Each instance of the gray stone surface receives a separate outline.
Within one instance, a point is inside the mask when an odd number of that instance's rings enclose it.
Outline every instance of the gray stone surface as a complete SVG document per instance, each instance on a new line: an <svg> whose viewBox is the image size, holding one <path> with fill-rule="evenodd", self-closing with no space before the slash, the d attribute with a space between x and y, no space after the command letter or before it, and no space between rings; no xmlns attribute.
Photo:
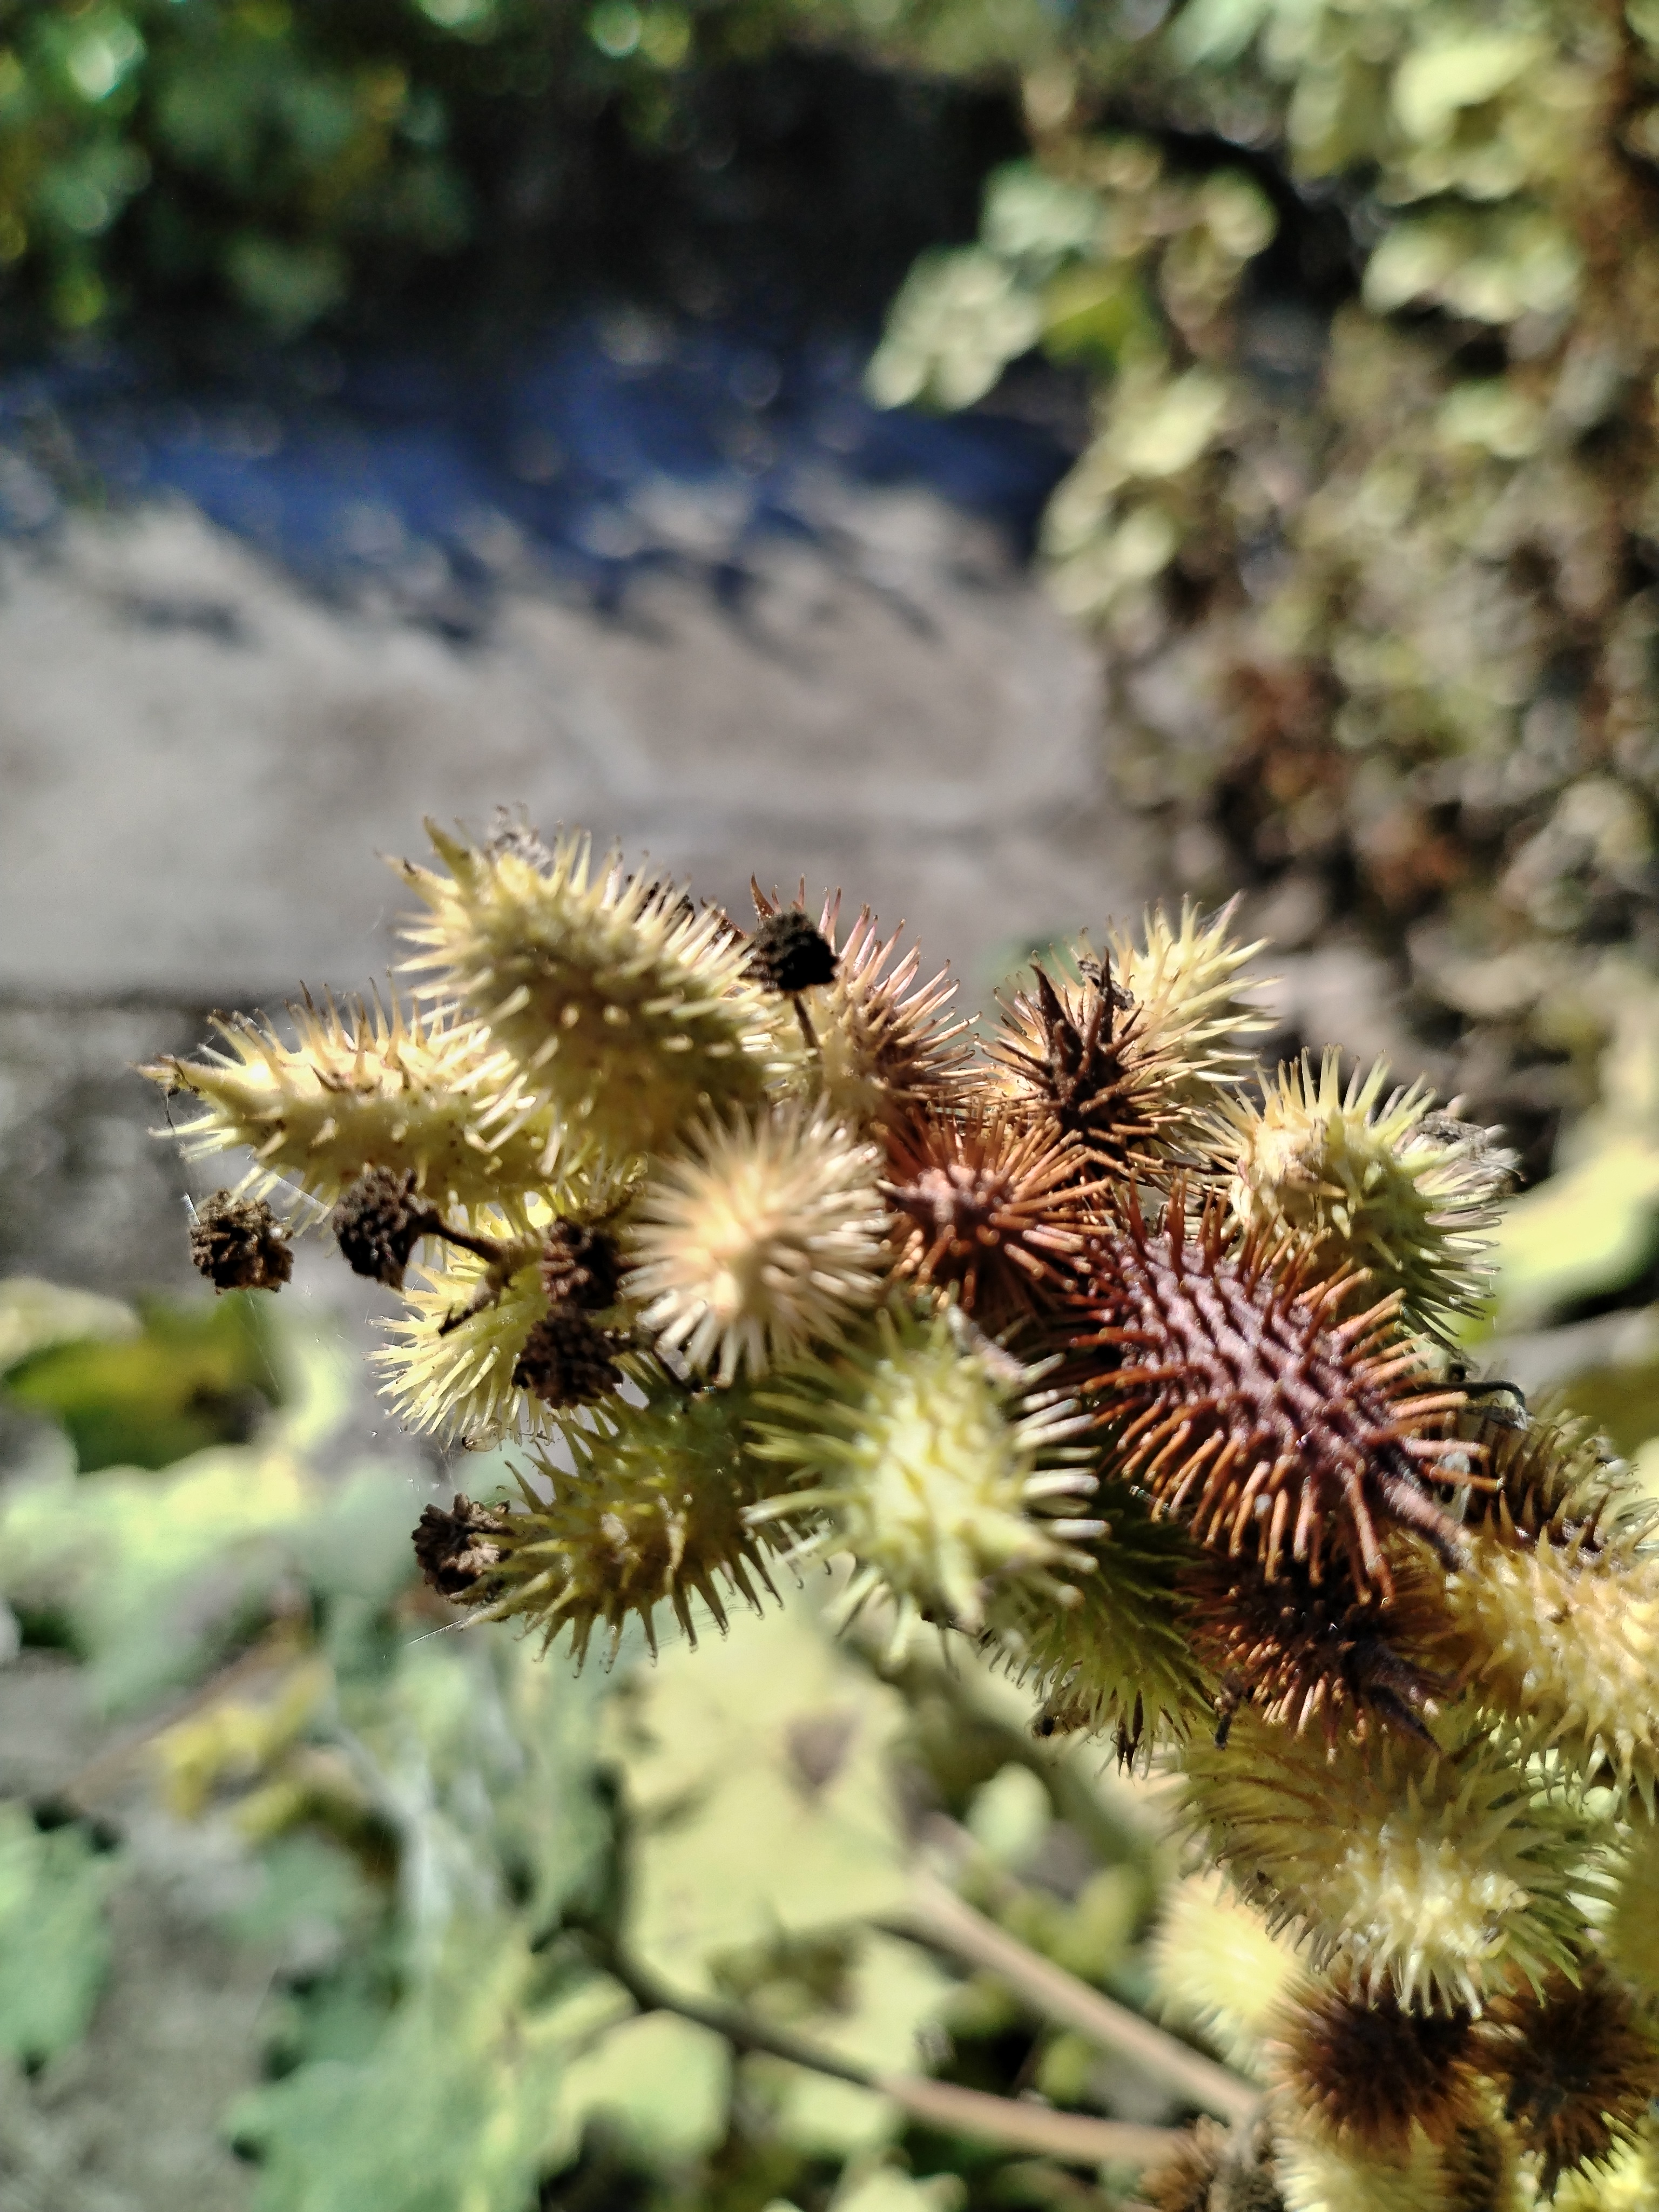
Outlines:
<svg viewBox="0 0 1659 2212"><path fill-rule="evenodd" d="M123 524L76 525L46 557L14 550L0 558L0 991L106 999L139 991L176 1004L284 995L296 982L356 988L387 964L401 894L374 855L421 853L422 815L485 825L497 803L524 804L541 823L580 823L691 877L704 895L740 900L751 867L769 881L843 884L979 980L1012 940L1078 926L1126 899L1125 864L1103 789L1093 656L985 531L927 495L854 493L826 482L818 494L823 543L777 542L753 592L728 610L694 578L665 574L644 580L611 621L535 586L507 593L486 640L462 648L389 617L330 608L187 508L153 508Z"/></svg>
<svg viewBox="0 0 1659 2212"><path fill-rule="evenodd" d="M154 507L121 522L77 522L45 550L0 549L0 1267L121 1291L185 1278L179 1165L146 1135L161 1109L131 1064L193 1042L211 1005L278 1004L300 984L360 990L392 962L404 894L375 855L422 853L422 816L486 827L497 804L523 805L541 824L580 823L692 879L700 893L741 903L751 868L768 884L837 886L920 933L927 955L954 960L972 1006L1023 945L1121 909L1140 893L1103 780L1095 659L988 531L925 493L855 491L826 478L814 495L820 538L766 548L757 586L729 607L690 574L652 575L607 619L526 570L480 643L459 647L373 605L332 606L185 507ZM660 519L692 539L696 514Z"/></svg>

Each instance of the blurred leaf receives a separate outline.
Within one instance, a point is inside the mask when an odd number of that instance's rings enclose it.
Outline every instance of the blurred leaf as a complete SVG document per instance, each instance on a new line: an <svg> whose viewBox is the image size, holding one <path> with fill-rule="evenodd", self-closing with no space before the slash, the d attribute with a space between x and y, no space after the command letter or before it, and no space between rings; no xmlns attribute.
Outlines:
<svg viewBox="0 0 1659 2212"><path fill-rule="evenodd" d="M106 1342L137 1335L141 1324L136 1313L124 1303L83 1291L64 1288L35 1277L15 1277L0 1280L0 1375L45 1349L92 1340Z"/></svg>
<svg viewBox="0 0 1659 2212"><path fill-rule="evenodd" d="M1659 1246L1659 1146L1642 1134L1615 1134L1587 1157L1509 1203L1496 1231L1497 1312L1501 1326L1511 1329L1534 1324L1553 1311L1583 1297L1620 1288L1642 1274Z"/></svg>
<svg viewBox="0 0 1659 2212"><path fill-rule="evenodd" d="M1535 35L1493 30L1457 37L1437 36L1407 55L1395 75L1393 96L1395 112L1403 130L1413 138L1427 142L1443 137L1451 130L1461 111L1486 102L1514 83L1545 52L1544 42Z"/></svg>
<svg viewBox="0 0 1659 2212"><path fill-rule="evenodd" d="M666 1650L656 1668L636 1677L611 1711L610 1742L621 1766L637 1841L629 1948L677 1987L707 1988L711 1960L787 1934L806 1933L896 1909L907 1892L906 1850L888 1756L904 1720L902 1700L830 1640L805 1597L793 1596L780 1613L736 1623L729 1638L694 1651L684 1644Z"/></svg>
<svg viewBox="0 0 1659 2212"><path fill-rule="evenodd" d="M407 1528L414 1516L405 1481L385 1468L363 1468L339 1483L325 1483L278 1437L262 1449L221 1447L159 1477L112 1473L82 1481L55 1469L16 1482L0 1502L0 1590L26 1614L59 1616L89 1662L88 1692L108 1708L131 1709L203 1670L267 1613L276 1593L297 1583L303 1567L319 1578L344 1579L386 1598L408 1573Z"/></svg>
<svg viewBox="0 0 1659 2212"><path fill-rule="evenodd" d="M880 2166L861 2172L854 2171L833 2201L832 2212L958 2212L965 2191L958 2177L948 2174L918 2179L890 2166Z"/></svg>
<svg viewBox="0 0 1659 2212"><path fill-rule="evenodd" d="M560 2116L578 2140L582 2128L595 2120L603 2124L635 2158L653 2167L683 2167L715 2150L726 2132L731 2069L731 2050L720 2035L670 2014L653 2014L624 2021L603 2035L592 2048L572 2061L560 2091Z"/></svg>
<svg viewBox="0 0 1659 2212"><path fill-rule="evenodd" d="M525 2212L554 2137L564 2047L526 2005L535 1964L515 1929L488 1920L456 1924L439 1971L417 1986L392 2015L372 2055L360 2063L319 2060L239 2101L229 2124L237 2141L256 2152L263 2166L255 2198L258 2212Z"/></svg>
<svg viewBox="0 0 1659 2212"><path fill-rule="evenodd" d="M177 1307L154 1302L144 1304L143 1331L92 1341L59 1342L14 1365L3 1385L7 1395L28 1410L57 1417L69 1432L83 1473L113 1465L163 1468L206 1447L243 1438L263 1406L277 1402L279 1391L266 1322L254 1293L234 1293L209 1304Z"/></svg>
<svg viewBox="0 0 1659 2212"><path fill-rule="evenodd" d="M21 1807L0 1804L0 2051L28 2063L44 2062L75 2046L87 2029L106 1972L110 1952L103 1908L114 1869L110 1858L95 1854L79 1829L65 1826L42 1833Z"/></svg>
<svg viewBox="0 0 1659 2212"><path fill-rule="evenodd" d="M301 1832L278 1837L259 1853L254 1885L218 1916L220 1924L234 1937L269 1948L290 1943L297 1934L309 1939L303 1947L314 1956L319 1934L330 1947L365 1917L373 1894L359 1869L343 1850L314 1833Z"/></svg>

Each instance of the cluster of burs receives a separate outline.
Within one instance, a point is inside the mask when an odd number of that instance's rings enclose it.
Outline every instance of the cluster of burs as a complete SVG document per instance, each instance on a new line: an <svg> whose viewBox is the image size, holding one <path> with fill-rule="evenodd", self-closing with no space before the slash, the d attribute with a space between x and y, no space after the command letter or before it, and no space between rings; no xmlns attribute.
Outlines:
<svg viewBox="0 0 1659 2212"><path fill-rule="evenodd" d="M1097 1735L1124 1760L1175 1769L1191 1850L1216 1885L1164 1932L1215 2039L1270 2085L1256 2130L1195 2136L1144 2191L1165 2206L1452 2207L1659 2203L1646 2114L1659 2079L1659 1832L1655 1826L1659 1565L1640 1493L1573 1425L1465 1377L1449 1347L1482 1298L1484 1237L1511 1164L1493 1138L1376 1071L1342 1081L1334 1056L1250 1077L1249 949L1191 910L1038 963L981 1037L875 920L756 894L753 928L573 836L507 823L488 842L433 833L441 866L403 868L415 896L409 1003L294 1007L292 1040L253 1019L222 1021L215 1048L149 1071L201 1108L184 1139L192 1158L250 1149L247 1179L202 1206L192 1233L198 1265L223 1287L283 1281L292 1228L325 1219L350 1266L403 1293L381 1363L389 1398L410 1426L522 1447L517 1498L427 1509L414 1541L428 1579L457 1605L589 1649L674 1620L686 1634L812 1559L831 1563L841 1615L895 1656L922 1628L971 1640L1029 1684L1037 1733Z"/></svg>

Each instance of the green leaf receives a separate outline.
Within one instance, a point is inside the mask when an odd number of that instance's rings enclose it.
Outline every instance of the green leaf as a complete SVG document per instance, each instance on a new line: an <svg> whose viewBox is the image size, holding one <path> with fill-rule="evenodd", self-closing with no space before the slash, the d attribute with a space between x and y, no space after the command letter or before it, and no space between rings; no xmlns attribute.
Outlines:
<svg viewBox="0 0 1659 2212"><path fill-rule="evenodd" d="M726 2132L731 2070L730 2046L713 2032L672 2014L654 2014L623 2021L571 2063L562 2088L559 2115L576 2143L585 2125L599 2121L635 2157L654 2167L684 2166L715 2150Z"/></svg>
<svg viewBox="0 0 1659 2212"><path fill-rule="evenodd" d="M1511 1329L1534 1325L1553 1311L1581 1297L1620 1288L1644 1271L1659 1243L1659 1145L1644 1133L1614 1133L1582 1160L1513 1200L1505 1209L1496 1233L1497 1309L1500 1326Z"/></svg>
<svg viewBox="0 0 1659 2212"><path fill-rule="evenodd" d="M86 2033L107 1971L110 1948L103 1909L113 1872L112 1861L94 1852L80 1830L68 1826L42 1833L22 1808L0 1804L0 2051L24 2062L40 2063L74 2047Z"/></svg>
<svg viewBox="0 0 1659 2212"><path fill-rule="evenodd" d="M780 1613L735 1624L729 1638L696 1650L672 1647L612 1710L611 1744L623 1767L635 1839L631 1948L672 1984L687 1990L709 1986L711 1960L787 1934L826 1929L898 1908L907 1892L905 1843L889 1766L890 1750L904 1719L902 1701L830 1639L805 1599L794 1597Z"/></svg>
<svg viewBox="0 0 1659 2212"><path fill-rule="evenodd" d="M319 1583L349 1577L386 1597L408 1574L407 1528L414 1516L406 1482L389 1469L368 1467L332 1484L314 1474L278 1435L261 1449L228 1447L198 1455L170 1475L110 1474L80 1480L58 1468L13 1484L0 1504L0 1591L24 1613L60 1618L90 1663L88 1692L108 1709L130 1709L204 1669L267 1611L273 1596L309 1568Z"/></svg>
<svg viewBox="0 0 1659 2212"><path fill-rule="evenodd" d="M52 1347L88 1340L108 1341L137 1335L141 1324L133 1309L118 1301L57 1285L40 1279L21 1276L0 1280L0 1373L3 1373L35 1354Z"/></svg>
<svg viewBox="0 0 1659 2212"><path fill-rule="evenodd" d="M280 1393L266 1322L255 1293L234 1293L208 1304L176 1306L152 1301L143 1307L143 1327L137 1334L109 1331L39 1351L13 1368L5 1383L7 1395L27 1409L58 1419L69 1432L83 1473L117 1464L160 1468L216 1443L240 1440L266 1404L276 1402Z"/></svg>
<svg viewBox="0 0 1659 2212"><path fill-rule="evenodd" d="M363 2062L318 2061L240 2100L229 2121L235 2140L257 2153L263 2168L255 2199L258 2212L525 2212L554 2140L564 2046L549 2023L526 2008L534 1963L520 1932L498 1922L456 1923L440 1970L418 1985L391 2018L374 2051Z"/></svg>

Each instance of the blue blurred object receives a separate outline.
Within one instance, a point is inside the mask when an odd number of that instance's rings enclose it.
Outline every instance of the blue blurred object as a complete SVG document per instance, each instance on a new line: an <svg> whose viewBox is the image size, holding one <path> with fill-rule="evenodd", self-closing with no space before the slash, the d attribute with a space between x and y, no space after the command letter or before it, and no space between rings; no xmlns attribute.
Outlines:
<svg viewBox="0 0 1659 2212"><path fill-rule="evenodd" d="M828 471L854 484L919 484L1000 525L1023 549L1069 455L1056 435L1029 422L988 413L947 418L875 410L861 396L862 349L817 340L777 350L737 333L675 324L642 309L621 308L565 322L501 365L486 370L410 356L349 358L321 347L237 388L161 389L124 356L57 362L0 376L0 533L47 532L78 499L121 507L175 494L331 594L369 592L462 640L479 629L498 585L534 571L617 608L641 564L691 566L721 595L740 596L756 544L770 533L818 536L805 486Z"/></svg>

